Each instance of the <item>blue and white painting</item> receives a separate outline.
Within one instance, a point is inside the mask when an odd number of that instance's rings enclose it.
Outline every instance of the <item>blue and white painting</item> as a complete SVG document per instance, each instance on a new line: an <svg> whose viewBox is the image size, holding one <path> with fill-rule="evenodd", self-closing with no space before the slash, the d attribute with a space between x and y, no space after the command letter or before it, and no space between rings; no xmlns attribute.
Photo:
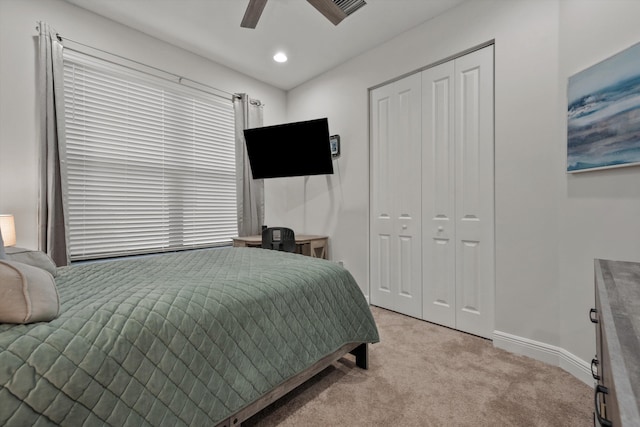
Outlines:
<svg viewBox="0 0 640 427"><path fill-rule="evenodd" d="M567 171L572 172L629 165L640 164L640 45L639 43L569 78L568 89L568 130Z"/></svg>

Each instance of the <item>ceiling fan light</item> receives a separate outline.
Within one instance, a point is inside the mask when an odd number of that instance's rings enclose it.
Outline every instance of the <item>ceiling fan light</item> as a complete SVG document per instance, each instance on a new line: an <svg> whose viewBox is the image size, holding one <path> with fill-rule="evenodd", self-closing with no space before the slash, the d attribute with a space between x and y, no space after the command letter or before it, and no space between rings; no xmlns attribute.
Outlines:
<svg viewBox="0 0 640 427"><path fill-rule="evenodd" d="M282 52L277 52L273 57L274 61L281 63L283 63L287 61L288 59L286 55Z"/></svg>

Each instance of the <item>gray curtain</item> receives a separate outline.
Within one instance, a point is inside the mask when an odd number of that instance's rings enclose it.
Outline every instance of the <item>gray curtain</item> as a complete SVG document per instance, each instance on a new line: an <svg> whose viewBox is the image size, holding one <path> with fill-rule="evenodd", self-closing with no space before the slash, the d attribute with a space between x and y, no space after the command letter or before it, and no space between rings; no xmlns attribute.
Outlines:
<svg viewBox="0 0 640 427"><path fill-rule="evenodd" d="M63 47L55 31L47 23L39 22L39 60L38 93L41 109L41 123L39 208L39 249L46 252L59 267L69 264L67 237L68 231L66 209L66 183L65 158L63 76L63 60L62 55Z"/></svg>
<svg viewBox="0 0 640 427"><path fill-rule="evenodd" d="M0 229L0 260L5 259L6 259L6 255L4 247L4 244L1 231Z"/></svg>
<svg viewBox="0 0 640 427"><path fill-rule="evenodd" d="M237 204L238 216L238 233L240 237L260 234L262 225L264 221L264 180L253 180L246 150L243 131L247 128L260 127L263 123L263 113L260 101L250 99L246 94L240 94L234 97L236 145Z"/></svg>

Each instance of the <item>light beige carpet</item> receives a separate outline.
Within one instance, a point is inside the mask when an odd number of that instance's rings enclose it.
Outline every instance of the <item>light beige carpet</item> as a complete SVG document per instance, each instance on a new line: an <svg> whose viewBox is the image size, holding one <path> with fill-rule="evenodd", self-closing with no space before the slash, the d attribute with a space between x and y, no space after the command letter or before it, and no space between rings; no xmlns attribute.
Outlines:
<svg viewBox="0 0 640 427"><path fill-rule="evenodd" d="M282 399L245 422L243 426L482 426L592 426L592 388L561 369L495 348L490 341L378 308L372 309L380 332L381 342L370 346L369 370L358 369L351 358L342 359Z"/></svg>

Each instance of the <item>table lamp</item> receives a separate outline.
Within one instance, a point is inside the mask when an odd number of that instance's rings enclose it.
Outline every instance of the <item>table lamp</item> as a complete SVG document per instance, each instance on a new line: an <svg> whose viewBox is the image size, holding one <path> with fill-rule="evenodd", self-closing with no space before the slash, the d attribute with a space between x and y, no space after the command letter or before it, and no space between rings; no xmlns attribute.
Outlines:
<svg viewBox="0 0 640 427"><path fill-rule="evenodd" d="M4 242L4 246L8 247L16 245L16 237L14 216L7 214L0 214L0 230Z"/></svg>

